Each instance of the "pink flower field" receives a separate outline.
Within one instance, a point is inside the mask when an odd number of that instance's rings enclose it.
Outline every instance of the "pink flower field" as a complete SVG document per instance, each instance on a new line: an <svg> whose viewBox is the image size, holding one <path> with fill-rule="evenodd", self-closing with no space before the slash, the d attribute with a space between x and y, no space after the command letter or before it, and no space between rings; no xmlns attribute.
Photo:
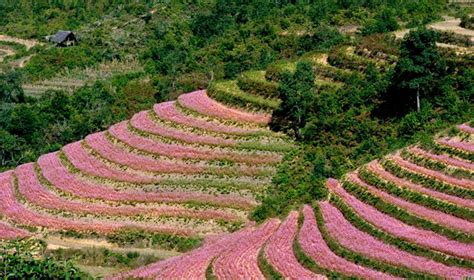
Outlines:
<svg viewBox="0 0 474 280"><path fill-rule="evenodd" d="M276 232L269 239L265 248L265 257L270 265L286 279L326 279L324 275L319 275L303 267L296 258L293 251L293 244L297 231L297 226L298 212L292 211Z"/></svg>
<svg viewBox="0 0 474 280"><path fill-rule="evenodd" d="M440 155L429 152L422 149L418 147L410 147L409 150L414 153L421 156L453 166L469 170L473 170L474 168L474 164L468 161L448 156L449 155L442 154Z"/></svg>
<svg viewBox="0 0 474 280"><path fill-rule="evenodd" d="M178 102L183 106L199 113L206 115L235 121L240 122L246 122L258 124L267 124L270 120L270 116L265 114L249 113L234 109L217 102L207 96L206 90L201 90L190 93L182 95L178 98Z"/></svg>
<svg viewBox="0 0 474 280"><path fill-rule="evenodd" d="M474 181L466 179L461 179L453 177L446 175L441 172L423 167L403 159L399 154L389 157L389 159L393 161L398 165L406 169L438 180L444 182L461 187L470 189L474 189Z"/></svg>
<svg viewBox="0 0 474 280"><path fill-rule="evenodd" d="M439 211L433 210L417 204L409 202L389 194L380 190L375 187L368 184L361 179L356 172L347 175L347 180L365 189L370 193L389 203L407 211L412 214L434 222L443 226L471 234L474 234L474 223L468 221Z"/></svg>
<svg viewBox="0 0 474 280"><path fill-rule="evenodd" d="M385 244L368 234L359 230L353 226L347 221L339 210L327 202L320 202L319 204L323 217L325 225L330 235L338 241L342 245L354 251L359 252L366 256L396 265L404 266L415 271L419 271L438 276L447 279L459 279L474 274L474 270L450 267L423 257L412 255L393 246Z"/></svg>
<svg viewBox="0 0 474 280"><path fill-rule="evenodd" d="M298 181L282 176L292 154L285 151L297 145L267 128L271 115L222 103L210 98L204 89L179 96L177 100L160 103L100 132L96 132L30 162L0 173L0 240L39 238L48 243L47 252L51 254L85 252L99 262L116 262L116 267L104 267L105 279L244 279L288 279L292 280L327 279L462 279L474 276L474 183L470 172L474 172L472 136L473 128L466 124L458 125L457 137L434 139L439 143L432 146L417 144L397 152L354 169L337 179ZM310 186L304 193L294 188L282 189L281 179L295 185L302 184ZM286 197L279 192L290 194L291 200L279 201ZM295 200L293 194L303 196Z"/></svg>
<svg viewBox="0 0 474 280"><path fill-rule="evenodd" d="M147 192L136 190L128 190L120 191L116 190L112 187L82 180L71 173L61 164L57 154L53 153L40 157L39 162L43 176L57 188L80 197L114 201L150 202L171 203L178 203L195 202L200 201L217 205L247 208L251 207L255 205L255 201L241 197L229 195L214 196L200 193L184 192Z"/></svg>
<svg viewBox="0 0 474 280"><path fill-rule="evenodd" d="M372 224L379 229L392 235L409 241L424 247L455 256L472 260L474 260L474 245L451 240L434 232L417 228L407 225L400 221L380 212L374 208L360 201L348 193L341 187L337 181L333 179L329 179L327 184L330 190L336 194L359 215L368 222Z"/></svg>
<svg viewBox="0 0 474 280"><path fill-rule="evenodd" d="M401 178L395 176L387 171L377 162L373 161L367 165L368 170L382 179L386 181L394 183L401 187L407 188L420 193L445 201L464 207L474 209L474 200L466 199L436 191L414 183L408 180Z"/></svg>
<svg viewBox="0 0 474 280"><path fill-rule="evenodd" d="M299 234L298 240L304 252L309 256L320 266L326 269L337 271L346 275L350 275L356 277L361 277L367 279L398 279L398 278L352 263L338 256L332 252L325 242L318 228L313 210L310 206L306 205L303 207L304 221Z"/></svg>
<svg viewBox="0 0 474 280"><path fill-rule="evenodd" d="M474 144L473 144L469 142L460 141L452 140L444 138L441 138L437 140L437 143L456 149L460 150L465 152L472 153L474 152Z"/></svg>
<svg viewBox="0 0 474 280"><path fill-rule="evenodd" d="M127 122L123 122L111 127L109 131L114 137L139 150L161 155L172 158L189 159L216 160L226 160L251 164L273 164L278 162L281 160L281 156L268 154L260 155L248 155L235 152L225 152L200 149L190 146L186 146L175 144L160 143L148 138L133 134L127 129Z"/></svg>
<svg viewBox="0 0 474 280"><path fill-rule="evenodd" d="M474 128L469 125L466 123L464 124L458 125L457 128L462 131L470 134L474 134Z"/></svg>
<svg viewBox="0 0 474 280"><path fill-rule="evenodd" d="M170 101L157 104L153 108L155 113L159 118L179 124L187 126L220 133L242 135L249 135L257 133L262 130L257 129L253 129L249 128L247 129L235 126L220 124L200 119L186 115L181 112L177 110L175 101Z"/></svg>

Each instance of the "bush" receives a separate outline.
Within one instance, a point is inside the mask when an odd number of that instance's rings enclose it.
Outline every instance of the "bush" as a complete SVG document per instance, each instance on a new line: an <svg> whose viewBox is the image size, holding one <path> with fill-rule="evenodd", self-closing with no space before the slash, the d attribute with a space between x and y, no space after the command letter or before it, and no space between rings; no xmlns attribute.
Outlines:
<svg viewBox="0 0 474 280"><path fill-rule="evenodd" d="M142 230L122 230L106 236L106 238L109 242L117 244L121 246L140 245L149 245L167 250L176 250L180 252L188 251L197 247L201 245L202 239L195 237L183 237L175 235L166 234L160 233L149 233Z"/></svg>
<svg viewBox="0 0 474 280"><path fill-rule="evenodd" d="M47 257L42 257L45 247L43 243L37 240L27 240L23 241L13 241L0 243L0 278L5 279L85 279L93 279L90 276L82 272L70 262L56 261Z"/></svg>
<svg viewBox="0 0 474 280"><path fill-rule="evenodd" d="M464 28L470 29L474 29L474 17L467 14L466 13L463 17L462 15L460 26Z"/></svg>
<svg viewBox="0 0 474 280"><path fill-rule="evenodd" d="M377 14L373 20L368 20L365 24L360 31L362 35L368 35L376 33L383 33L395 31L399 28L399 24L397 23L397 19L395 16L395 12L391 9L384 9L378 14Z"/></svg>

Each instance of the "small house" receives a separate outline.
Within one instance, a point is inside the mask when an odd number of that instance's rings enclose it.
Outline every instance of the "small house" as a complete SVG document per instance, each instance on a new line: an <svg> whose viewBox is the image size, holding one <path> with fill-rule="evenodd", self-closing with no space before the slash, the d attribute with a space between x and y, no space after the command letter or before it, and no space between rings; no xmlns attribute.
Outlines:
<svg viewBox="0 0 474 280"><path fill-rule="evenodd" d="M63 47L74 45L77 43L77 39L75 35L72 31L59 31L54 35L50 37L49 36L49 41L50 41L56 44L56 46Z"/></svg>

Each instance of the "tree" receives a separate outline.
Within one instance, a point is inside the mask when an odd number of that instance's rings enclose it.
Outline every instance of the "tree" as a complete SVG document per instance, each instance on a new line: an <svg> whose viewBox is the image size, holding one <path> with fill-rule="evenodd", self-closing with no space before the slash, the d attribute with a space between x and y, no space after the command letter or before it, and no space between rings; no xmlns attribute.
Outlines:
<svg viewBox="0 0 474 280"><path fill-rule="evenodd" d="M399 60L395 68L390 88L386 96L386 104L394 110L396 114L405 114L410 111L414 106L419 113L421 109L421 99L425 98L430 101L440 93L440 82L446 75L446 63L437 50L436 43L437 33L422 27L407 34L401 44Z"/></svg>
<svg viewBox="0 0 474 280"><path fill-rule="evenodd" d="M296 70L294 74L288 72L284 73L282 80L278 89L281 102L280 106L274 111L271 125L273 129L287 132L292 131L293 135L298 139L301 139L301 129L305 126L314 97L315 92L314 87L315 76L310 62L299 62L297 65Z"/></svg>
<svg viewBox="0 0 474 280"><path fill-rule="evenodd" d="M13 71L10 71L4 74L0 74L0 102L12 103L13 102L24 102L25 97L23 90L21 86L21 73Z"/></svg>
<svg viewBox="0 0 474 280"><path fill-rule="evenodd" d="M373 20L368 20L366 24L362 27L361 34L364 35L368 35L376 33L384 33L394 31L398 29L399 27L396 16L395 17L395 12L391 9L386 8L382 10L379 14L377 14Z"/></svg>
<svg viewBox="0 0 474 280"><path fill-rule="evenodd" d="M0 243L0 279L68 279L72 280L77 279L92 279L92 277L76 268L70 261L57 261L48 257L43 257L45 249L45 243L39 240L29 239L24 240L17 240Z"/></svg>

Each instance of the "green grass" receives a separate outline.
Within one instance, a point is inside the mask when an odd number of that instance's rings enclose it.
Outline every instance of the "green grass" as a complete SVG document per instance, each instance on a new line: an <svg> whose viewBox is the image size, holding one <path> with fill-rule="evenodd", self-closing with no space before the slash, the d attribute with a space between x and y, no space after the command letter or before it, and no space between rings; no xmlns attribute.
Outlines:
<svg viewBox="0 0 474 280"><path fill-rule="evenodd" d="M266 98L243 91L239 88L235 80L231 80L229 81L220 81L212 83L208 89L208 93L210 97L220 102L233 106L235 106L254 111L263 111L270 112L278 107L280 102L279 100Z"/></svg>

